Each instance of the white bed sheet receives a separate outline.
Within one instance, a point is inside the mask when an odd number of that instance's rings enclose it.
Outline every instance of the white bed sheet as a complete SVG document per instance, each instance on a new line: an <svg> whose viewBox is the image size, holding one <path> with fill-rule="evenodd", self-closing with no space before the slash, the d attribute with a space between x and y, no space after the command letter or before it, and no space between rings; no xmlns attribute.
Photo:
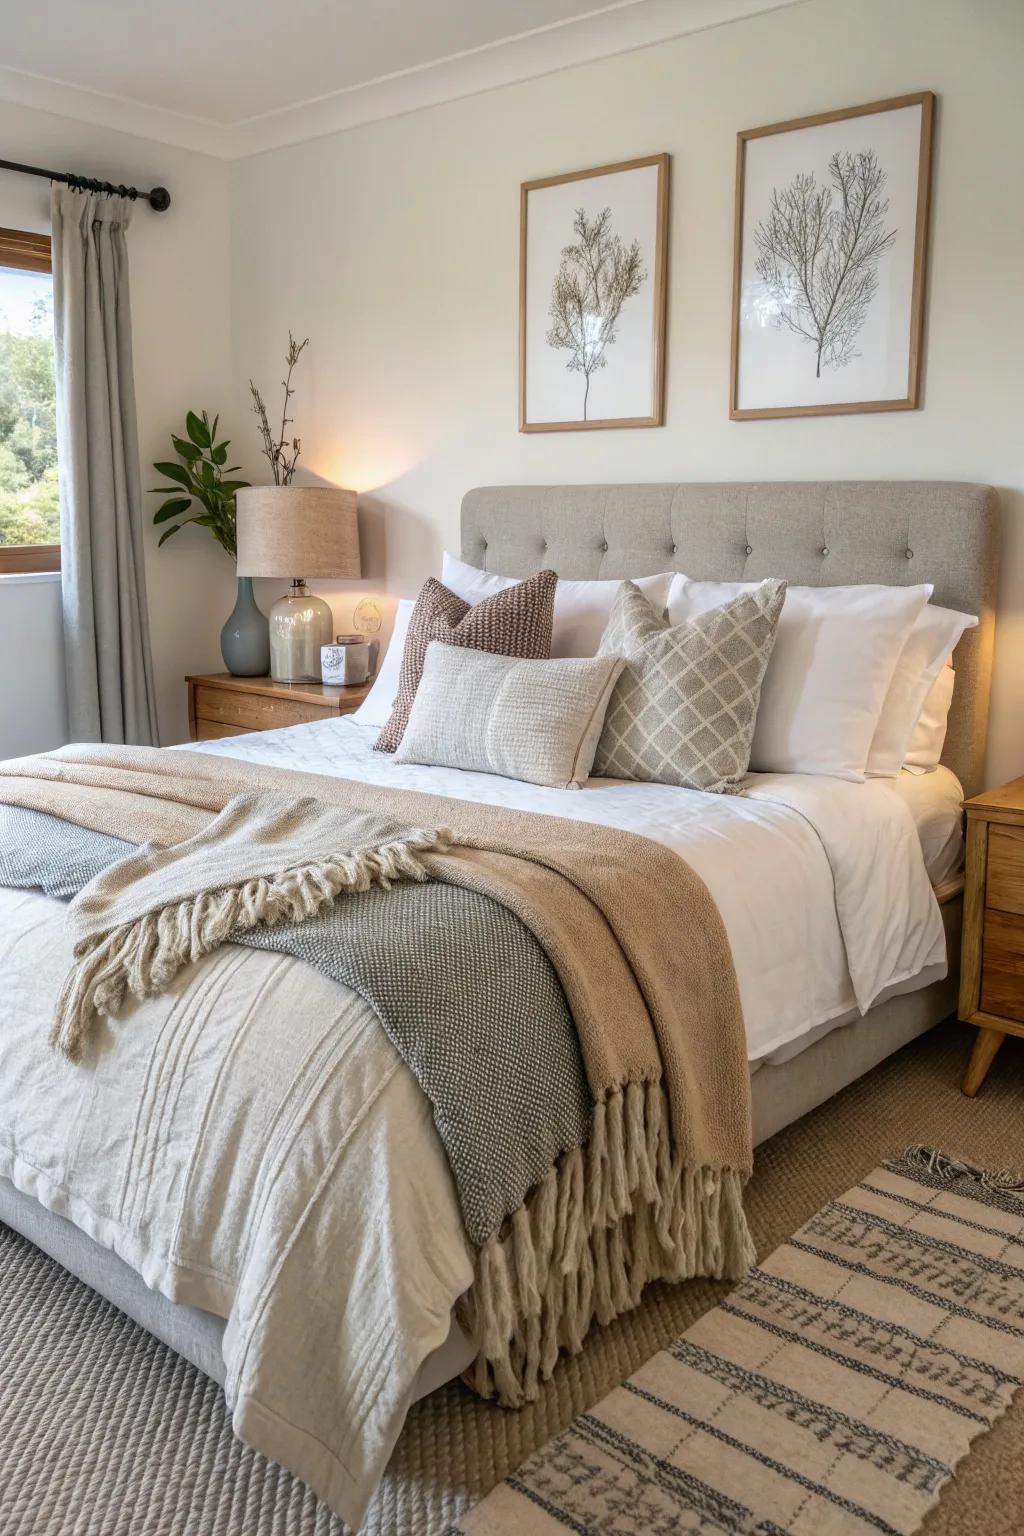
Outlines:
<svg viewBox="0 0 1024 1536"><path fill-rule="evenodd" d="M679 852L705 880L723 916L736 964L752 1065L819 1037L829 1022L837 1024L866 1011L879 997L944 976L946 960L943 926L926 868L907 793L886 779L859 784L803 775L749 775L743 795L713 796L670 786L595 779L577 792L543 788L487 774L401 764L372 750L377 731L344 718L193 745L191 750L582 820L639 833Z"/></svg>
<svg viewBox="0 0 1024 1536"><path fill-rule="evenodd" d="M963 789L956 775L943 764L924 775L902 772L897 778L879 781L890 787L908 808L917 830L927 871L933 887L945 890L962 874L965 856L965 843L963 827Z"/></svg>
<svg viewBox="0 0 1024 1536"><path fill-rule="evenodd" d="M904 803L914 822L927 872L934 891L945 898L954 897L962 887L965 846L963 831L963 790L955 775L944 766L923 777L902 772L896 779L880 779L872 782L885 786ZM859 1018L860 1010L853 1005L844 1013L832 1016L779 1046L770 1053L751 1063L752 1072L763 1065L780 1066L797 1056L826 1034ZM918 989L944 977L949 969L944 955L942 962L931 964L915 975L889 984L874 1001L881 1003L896 995Z"/></svg>

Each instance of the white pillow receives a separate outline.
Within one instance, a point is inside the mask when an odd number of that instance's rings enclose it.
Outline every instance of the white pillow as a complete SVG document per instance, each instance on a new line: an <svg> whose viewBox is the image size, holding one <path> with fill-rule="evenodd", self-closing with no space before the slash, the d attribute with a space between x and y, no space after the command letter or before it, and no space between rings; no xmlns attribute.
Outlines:
<svg viewBox="0 0 1024 1536"><path fill-rule="evenodd" d="M898 660L915 621L933 591L930 585L907 587L856 585L837 587L788 587L775 645L763 682L750 760L751 771L818 774L862 782L875 730ZM698 582L677 574L669 592L669 622L674 625L725 603L757 583Z"/></svg>
<svg viewBox="0 0 1024 1536"><path fill-rule="evenodd" d="M948 718L954 691L955 673L951 665L942 667L928 695L912 736L904 764L905 769L915 774L932 773L939 765L947 732Z"/></svg>
<svg viewBox="0 0 1024 1536"><path fill-rule="evenodd" d="M370 692L359 707L350 717L355 723L376 727L379 731L388 723L397 694L401 663L414 603L412 599L399 601L395 614L391 639Z"/></svg>
<svg viewBox="0 0 1024 1536"><path fill-rule="evenodd" d="M935 681L965 630L978 624L976 617L935 606L929 603L923 609L915 622L897 664L872 742L866 769L867 777L895 777L906 759L915 728Z"/></svg>
<svg viewBox="0 0 1024 1536"><path fill-rule="evenodd" d="M551 658L596 656L621 580L558 580L554 604L554 621L551 652ZM446 552L443 558L441 579L444 585L473 606L497 592L516 584L517 578L503 577L479 570ZM658 616L663 617L673 573L668 572L633 580Z"/></svg>

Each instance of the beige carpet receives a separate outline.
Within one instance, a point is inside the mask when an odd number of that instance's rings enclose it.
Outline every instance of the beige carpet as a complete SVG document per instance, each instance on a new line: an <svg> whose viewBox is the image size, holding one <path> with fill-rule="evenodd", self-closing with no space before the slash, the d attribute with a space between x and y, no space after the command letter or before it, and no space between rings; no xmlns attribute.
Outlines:
<svg viewBox="0 0 1024 1536"><path fill-rule="evenodd" d="M340 1529L294 1480L238 1446L229 1433L220 1391L125 1319L34 1250L19 1255L11 1248L11 1263L33 1268L37 1296L13 1291L14 1267L0 1275L0 1534L10 1536L280 1536L336 1536ZM977 1100L965 1100L958 1088L973 1034L951 1023L910 1046L817 1112L762 1147L748 1197L752 1226L761 1257L879 1163L913 1143L933 1144L988 1168L1024 1167L1024 1041L1008 1040ZM729 1287L693 1281L683 1286L652 1288L643 1306L607 1329L594 1331L583 1355L563 1362L537 1403L515 1414L481 1402L456 1383L415 1406L365 1528L376 1536L436 1536L534 1451L638 1368L724 1295ZM929 1536L1021 1536L1024 1531L1024 1398L1022 1394L992 1432L978 1441L921 1530Z"/></svg>

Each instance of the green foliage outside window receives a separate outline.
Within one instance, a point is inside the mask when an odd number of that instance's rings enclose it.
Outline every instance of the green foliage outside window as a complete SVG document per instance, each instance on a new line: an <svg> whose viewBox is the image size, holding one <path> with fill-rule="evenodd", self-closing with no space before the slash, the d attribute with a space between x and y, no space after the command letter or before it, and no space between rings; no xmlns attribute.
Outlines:
<svg viewBox="0 0 1024 1536"><path fill-rule="evenodd" d="M51 299L42 297L33 304L29 334L15 334L0 327L0 546L56 544L60 539L57 470L54 361Z"/></svg>

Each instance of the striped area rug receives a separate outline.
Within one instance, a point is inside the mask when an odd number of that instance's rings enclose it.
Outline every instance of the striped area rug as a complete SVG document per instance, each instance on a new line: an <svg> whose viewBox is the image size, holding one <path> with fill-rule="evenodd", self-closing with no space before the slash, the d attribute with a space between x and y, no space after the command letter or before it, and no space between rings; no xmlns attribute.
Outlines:
<svg viewBox="0 0 1024 1536"><path fill-rule="evenodd" d="M533 1456L453 1528L449 1536L550 1536L566 1532L645 1536L782 1536L907 1536L917 1530L973 1439L1001 1417L1024 1378L1024 1186L920 1147L885 1165L819 1212L717 1307Z"/></svg>

